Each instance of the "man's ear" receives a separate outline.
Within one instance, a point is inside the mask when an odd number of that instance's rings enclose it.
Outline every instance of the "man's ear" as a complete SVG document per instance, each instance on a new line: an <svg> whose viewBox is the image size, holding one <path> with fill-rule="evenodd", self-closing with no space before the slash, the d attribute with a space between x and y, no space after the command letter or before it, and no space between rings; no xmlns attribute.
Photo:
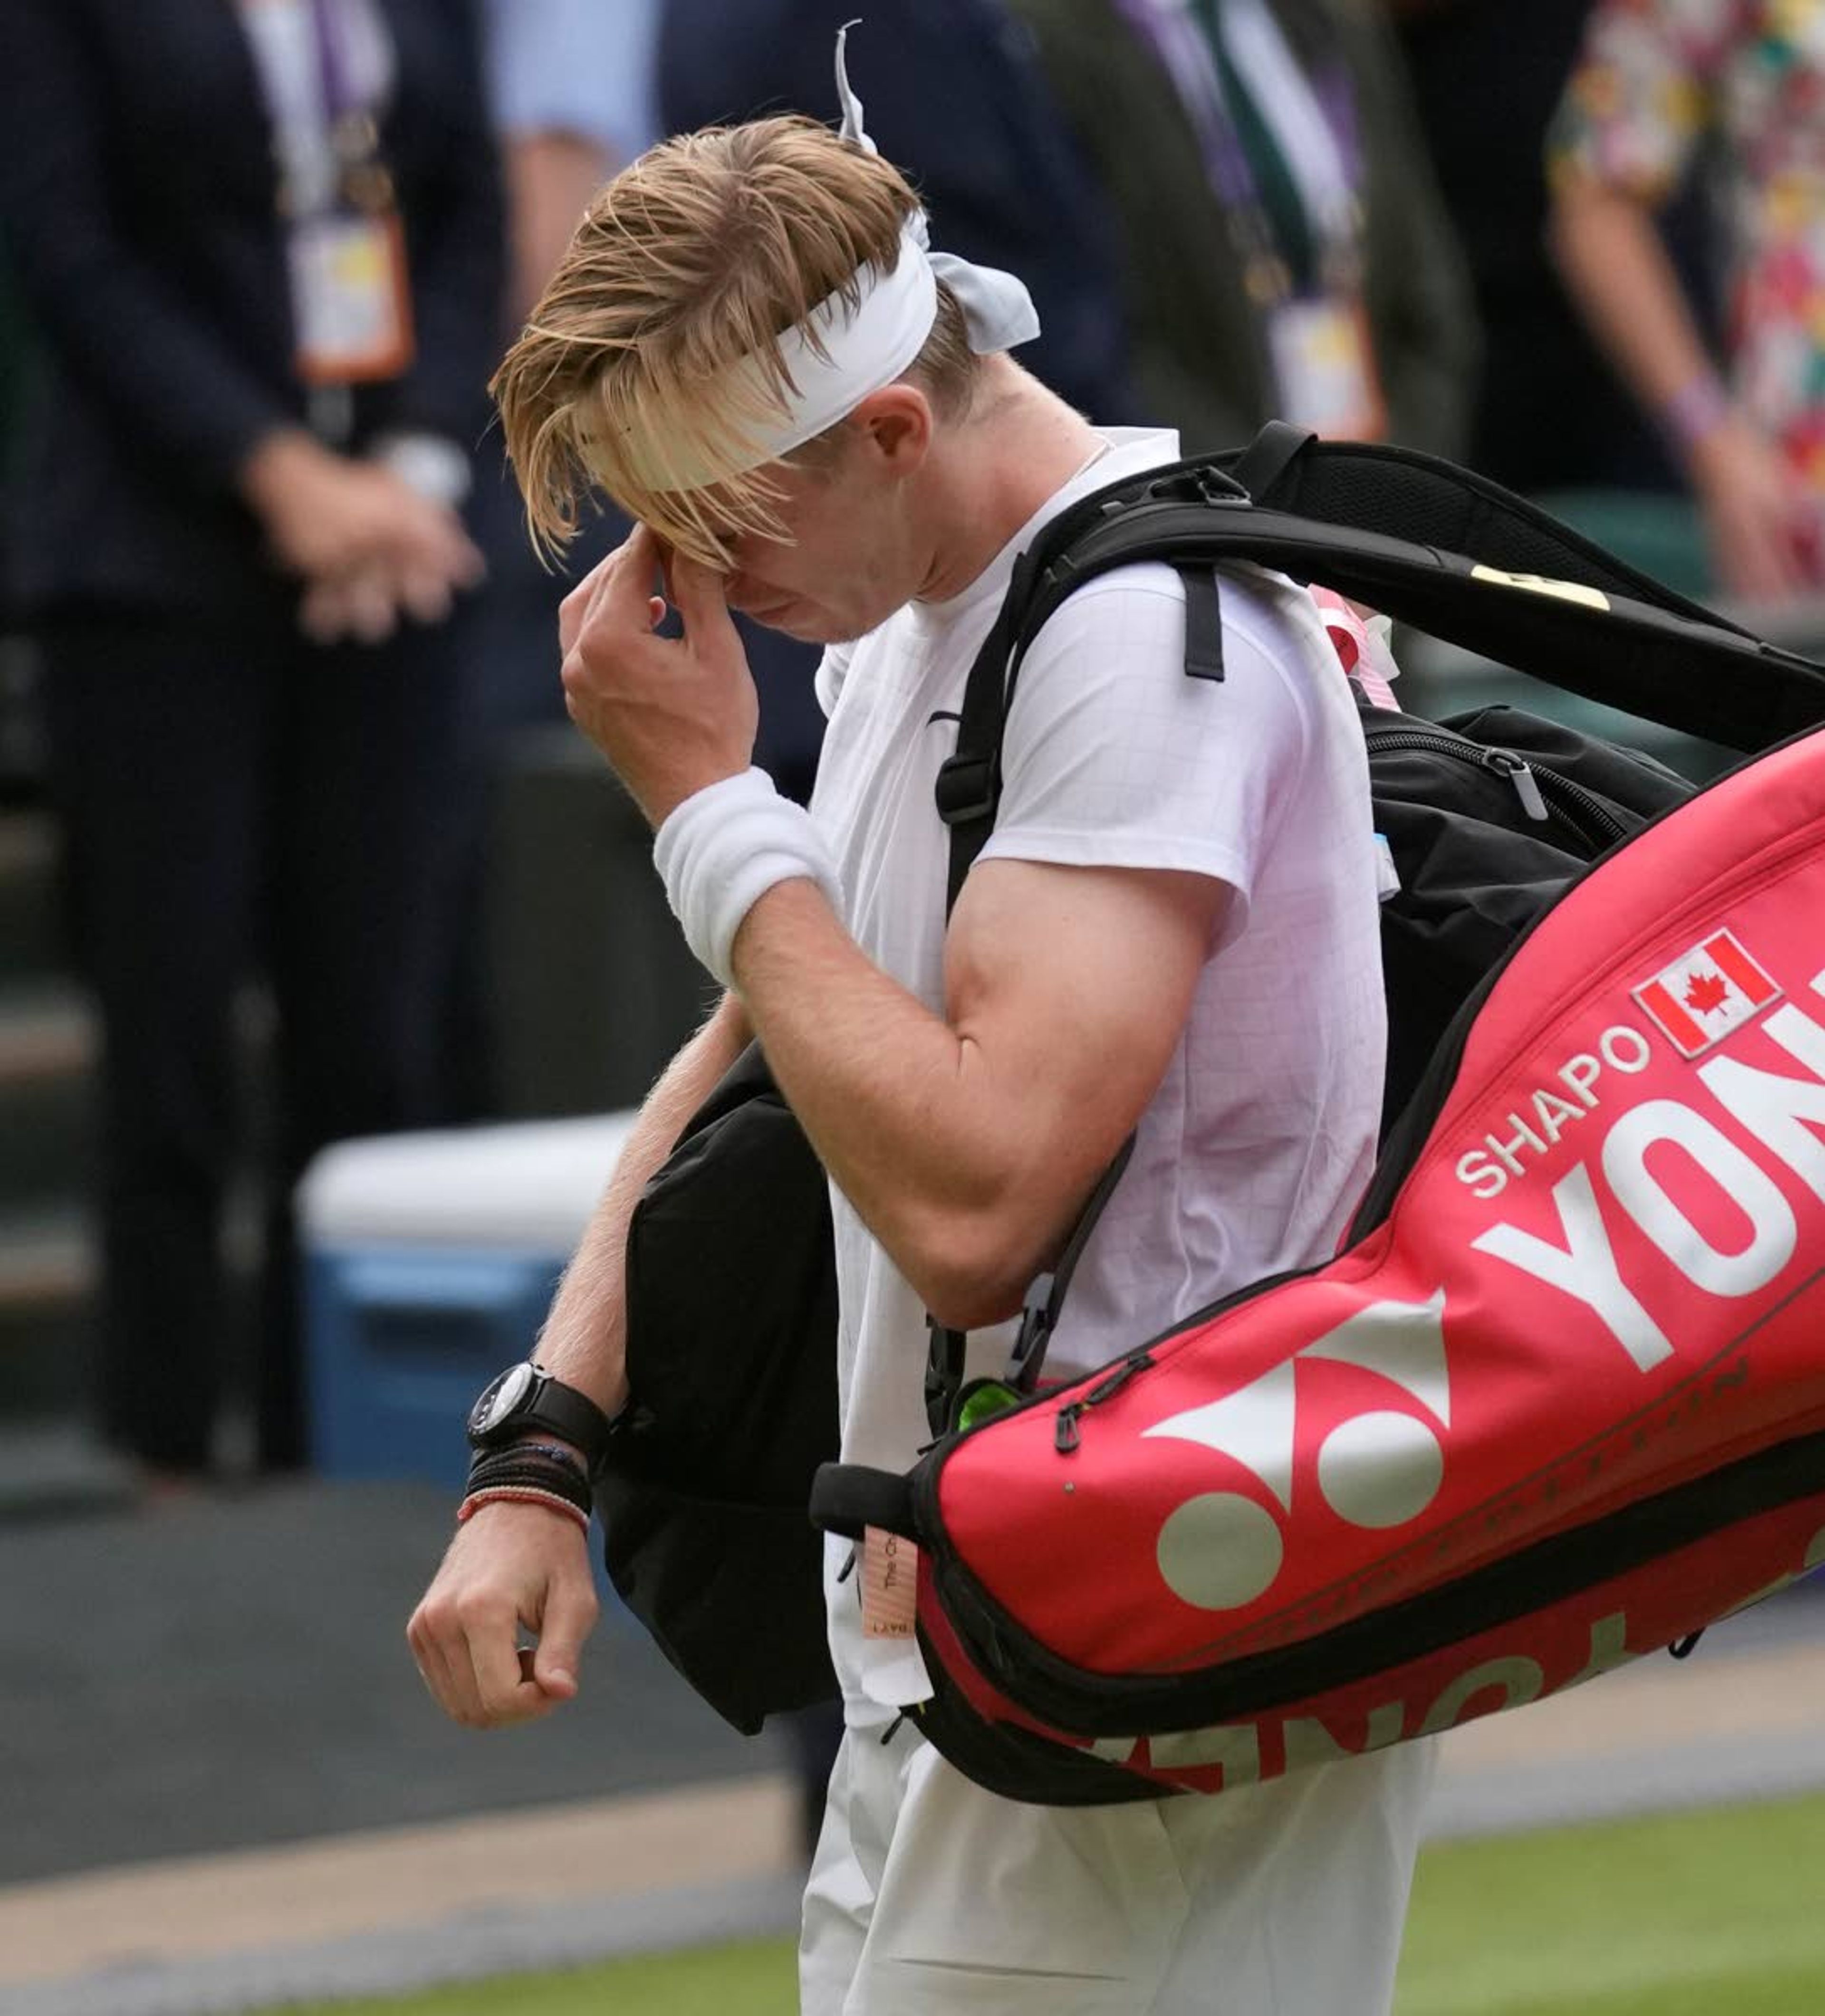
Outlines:
<svg viewBox="0 0 1825 2016"><path fill-rule="evenodd" d="M922 464L930 449L935 419L928 397L916 386L902 380L867 396L850 412L849 424L857 430L863 452L879 462L889 473L902 477L914 473Z"/></svg>

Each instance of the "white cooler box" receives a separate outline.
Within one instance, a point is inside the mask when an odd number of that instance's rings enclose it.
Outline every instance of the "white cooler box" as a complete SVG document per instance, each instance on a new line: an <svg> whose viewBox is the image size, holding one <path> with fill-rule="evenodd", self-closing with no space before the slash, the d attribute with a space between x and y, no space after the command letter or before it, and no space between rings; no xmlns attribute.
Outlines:
<svg viewBox="0 0 1825 2016"><path fill-rule="evenodd" d="M323 1474L345 1478L414 1478L460 1487L468 1462L463 1427L475 1395L494 1373L530 1352L558 1279L602 1193L635 1118L630 1111L598 1117L386 1136L337 1143L316 1157L300 1186L298 1210L305 1276L305 1349L313 1461Z"/></svg>

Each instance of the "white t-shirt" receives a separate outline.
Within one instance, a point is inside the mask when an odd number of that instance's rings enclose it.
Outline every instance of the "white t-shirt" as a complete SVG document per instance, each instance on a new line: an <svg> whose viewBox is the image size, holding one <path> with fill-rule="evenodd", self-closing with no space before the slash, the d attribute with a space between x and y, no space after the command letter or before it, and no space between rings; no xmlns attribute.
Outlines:
<svg viewBox="0 0 1825 2016"><path fill-rule="evenodd" d="M1386 1036L1366 759L1347 683L1307 594L1252 568L1224 575L1221 591L1225 676L1219 683L1185 672L1183 585L1170 567L1145 563L1105 574L1077 592L1049 620L1024 660L1004 740L1004 790L994 830L980 859L1196 871L1226 884L1231 898L1172 1062L1138 1126L1134 1157L1081 1257L1047 1362L1048 1374L1095 1366L1239 1287L1329 1253L1372 1168ZM1044 521L1080 495L1178 456L1171 433L1111 429L1107 450L1062 488L965 591L943 604L911 604L863 639L826 653L817 685L829 721L812 808L837 855L850 933L871 960L941 1013L948 840L932 795L971 664L998 610L1016 559ZM904 1470L929 1437L922 1391L928 1336L921 1301L840 1193L833 1190L844 1460ZM847 1693L893 1705L925 1694L918 1657L892 1641L862 1640L853 1578L831 1586L833 1647ZM971 1338L971 1376L1003 1370L1011 1327Z"/></svg>

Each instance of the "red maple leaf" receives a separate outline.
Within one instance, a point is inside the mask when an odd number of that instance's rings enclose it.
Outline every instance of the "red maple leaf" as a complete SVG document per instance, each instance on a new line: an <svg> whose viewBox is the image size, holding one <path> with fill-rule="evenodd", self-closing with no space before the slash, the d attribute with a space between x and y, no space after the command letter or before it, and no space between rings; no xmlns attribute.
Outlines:
<svg viewBox="0 0 1825 2016"><path fill-rule="evenodd" d="M1726 983L1715 974L1689 975L1690 987L1684 998L1684 1005L1695 1014L1703 1015L1715 1012L1723 1006L1729 999L1729 989Z"/></svg>

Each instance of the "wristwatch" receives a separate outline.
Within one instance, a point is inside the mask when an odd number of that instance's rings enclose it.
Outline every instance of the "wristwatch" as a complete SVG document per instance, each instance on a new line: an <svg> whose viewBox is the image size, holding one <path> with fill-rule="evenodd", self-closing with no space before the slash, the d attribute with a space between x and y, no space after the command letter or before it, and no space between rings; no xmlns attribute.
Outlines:
<svg viewBox="0 0 1825 2016"><path fill-rule="evenodd" d="M529 1433L545 1432L575 1445L592 1476L603 1460L620 1417L610 1417L584 1393L558 1381L529 1359L510 1366L489 1384L475 1402L467 1423L467 1440L477 1451L495 1450Z"/></svg>

